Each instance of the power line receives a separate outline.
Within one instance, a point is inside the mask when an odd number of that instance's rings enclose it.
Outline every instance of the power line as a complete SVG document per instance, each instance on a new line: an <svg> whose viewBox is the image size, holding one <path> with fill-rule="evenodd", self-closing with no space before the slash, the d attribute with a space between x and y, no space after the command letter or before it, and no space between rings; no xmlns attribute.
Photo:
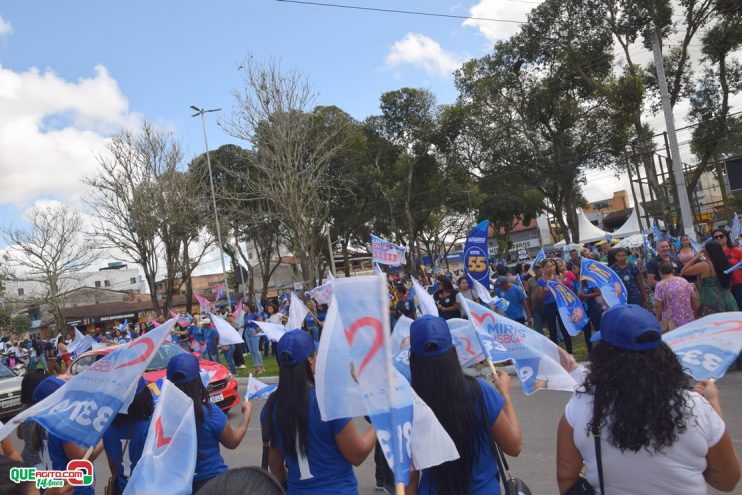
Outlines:
<svg viewBox="0 0 742 495"><path fill-rule="evenodd" d="M477 17L438 13L392 9L388 9L375 7L368 7L340 4L328 3L300 0L275 0L279 2L325 7L340 8L355 10L370 11L386 13L427 16L434 17L474 20L509 23L520 24L525 24L527 21L524 21ZM530 2L522 1L519 3L538 3L536 2Z"/></svg>

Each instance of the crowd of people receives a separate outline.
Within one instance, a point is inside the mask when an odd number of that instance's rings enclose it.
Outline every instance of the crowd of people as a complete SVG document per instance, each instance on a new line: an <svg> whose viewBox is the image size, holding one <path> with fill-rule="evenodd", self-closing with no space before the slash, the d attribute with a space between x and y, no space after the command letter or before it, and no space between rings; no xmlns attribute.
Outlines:
<svg viewBox="0 0 742 495"><path fill-rule="evenodd" d="M674 353L661 339L663 332L709 313L737 310L742 288L742 271L723 274L742 254L722 230L697 253L682 238L677 246L658 239L654 255L614 247L608 242L567 252L567 256L548 257L540 264L492 267L492 294L509 303L498 312L543 334L572 354L572 339L565 329L547 283L559 280L580 298L590 323L582 330L591 361L587 375L566 406L557 429L555 492L568 495L586 493L633 495L664 493L703 494L709 485L721 491L733 491L740 479L740 463L724 422L719 391L712 380L691 383ZM300 328L290 329L276 343L264 338L255 320L281 324L287 321L290 301L268 301L260 307L244 304L244 315L236 321L230 307L221 313L242 335L246 344L223 346L208 315L196 315L173 331L173 342L206 359L224 359L233 374L251 355L255 373L260 373L268 356L275 356L279 368L278 385L259 414L264 456L262 468L228 469L220 449L235 449L243 442L251 419L253 404L244 401L238 426L230 425L225 414L211 402L200 377L198 357L191 353L175 355L167 365L167 378L192 400L197 430L196 468L192 479L193 493L319 494L348 495L359 493L354 469L374 453L377 489L392 492L393 479L372 425L362 428L351 418L322 421L315 386L316 352L328 307L307 299L308 314ZM389 312L392 323L403 316L414 320L410 328L410 384L418 396L426 402L457 448L459 459L419 471L412 467L406 494L500 494L503 473L497 462L501 454L521 455L524 432L510 394L510 376L500 371L484 379L461 368L447 320L466 317L456 296L483 302L464 275L454 272L419 281L431 291L439 316L419 314L409 279L389 274ZM154 408L152 396L142 378L127 413L117 415L90 459L105 453L117 494L122 492L141 455ZM84 455L83 447L57 438L30 420L17 429L25 445L20 454L6 438L2 444L0 492L5 493L33 493L29 487L8 484L6 472L13 466L51 466L58 470ZM580 279L582 256L607 263L623 281L628 302L607 308L598 290ZM23 378L22 401L26 408L50 395L64 383L52 374L30 373ZM149 330L146 326L115 326L90 335L100 344L118 344ZM66 488L56 493L93 494L93 487ZM65 339L55 342L57 358L64 365Z"/></svg>

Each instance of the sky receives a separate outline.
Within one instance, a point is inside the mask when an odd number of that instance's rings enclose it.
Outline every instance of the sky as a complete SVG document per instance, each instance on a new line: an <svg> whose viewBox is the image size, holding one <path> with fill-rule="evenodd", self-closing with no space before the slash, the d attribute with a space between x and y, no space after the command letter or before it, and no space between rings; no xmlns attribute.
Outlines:
<svg viewBox="0 0 742 495"><path fill-rule="evenodd" d="M494 42L516 33L519 24L404 15L304 5L268 0L225 0L217 2L174 0L113 2L16 0L0 3L0 222L0 226L23 225L23 214L35 202L60 200L83 206L88 191L80 179L96 172L96 157L112 134L124 128L136 127L144 118L174 133L184 146L188 159L204 151L200 121L191 117L190 105L223 109L206 117L210 148L229 143L242 144L218 127L218 119L227 117L234 104L233 91L240 86L239 64L249 55L261 61L279 59L283 67L303 72L316 88L318 104L335 104L360 120L379 112L380 93L408 86L430 88L439 103L453 103L456 97L452 73L463 61L490 53ZM343 0L338 3L523 21L540 0L471 0L467 1L377 0ZM628 187L627 180L617 180L611 171L592 174L585 195L590 202L612 196L612 191Z"/></svg>

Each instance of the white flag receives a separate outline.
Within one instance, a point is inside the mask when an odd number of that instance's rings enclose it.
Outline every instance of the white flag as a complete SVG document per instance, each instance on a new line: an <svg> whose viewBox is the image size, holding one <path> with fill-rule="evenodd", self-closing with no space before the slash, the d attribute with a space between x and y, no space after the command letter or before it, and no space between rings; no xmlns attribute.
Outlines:
<svg viewBox="0 0 742 495"><path fill-rule="evenodd" d="M424 315L427 314L439 316L437 307L434 299L418 281L413 276L412 279L415 296L417 297L420 310Z"/></svg>
<svg viewBox="0 0 742 495"><path fill-rule="evenodd" d="M211 320L215 327L219 335L219 345L225 345L238 344L244 342L244 340L233 326L228 322L222 318L212 313L209 313Z"/></svg>
<svg viewBox="0 0 742 495"><path fill-rule="evenodd" d="M292 290L290 297L290 302L288 319L285 326L286 330L301 329L305 318L309 312L309 311L300 299L296 295Z"/></svg>

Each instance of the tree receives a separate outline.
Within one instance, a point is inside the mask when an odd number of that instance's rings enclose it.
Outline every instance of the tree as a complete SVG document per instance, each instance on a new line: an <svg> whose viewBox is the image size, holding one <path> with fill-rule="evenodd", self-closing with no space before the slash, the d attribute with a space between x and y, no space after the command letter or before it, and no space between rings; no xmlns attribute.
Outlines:
<svg viewBox="0 0 742 495"><path fill-rule="evenodd" d="M201 219L206 217L200 205L189 192L204 186L182 171L183 154L180 146L172 134L163 131L146 122L138 132L127 130L115 135L107 146L107 152L98 156L99 168L97 175L84 180L96 190L88 201L95 223L93 233L100 246L122 254L125 259L142 267L149 289L153 307L158 314L161 308L156 285L160 265L164 262L165 301L161 311L166 315L171 302L172 293L179 288L178 280L190 279L190 275L202 258L211 241L201 236L202 228Z"/></svg>
<svg viewBox="0 0 742 495"><path fill-rule="evenodd" d="M62 313L62 294L73 288L80 272L91 265L98 257L99 251L92 241L83 236L83 223L80 214L67 204L56 204L44 207L34 206L28 216L29 230L5 228L1 232L8 246L5 256L6 279L20 282L33 282L40 288L33 295L39 300L49 305L58 329L64 329L65 323Z"/></svg>
<svg viewBox="0 0 742 495"><path fill-rule="evenodd" d="M11 331L17 335L21 335L29 331L32 322L28 315L22 313L12 317L10 324Z"/></svg>
<svg viewBox="0 0 742 495"><path fill-rule="evenodd" d="M585 202L580 192L585 170L605 168L613 162L623 149L626 133L622 128L623 121L610 104L612 78L610 50L612 42L610 32L605 29L584 29L596 15L596 5L579 0L563 1L547 0L535 9L521 31L509 40L496 45L494 54L466 63L457 73L456 82L460 91L459 104L465 109L466 121L462 128L462 152L483 177L510 179L520 178L545 199L542 208L554 216L566 240L579 239L577 209ZM589 66L582 62L592 60Z"/></svg>
<svg viewBox="0 0 742 495"><path fill-rule="evenodd" d="M252 191L248 176L259 172L252 164L257 158L257 154L230 143L211 152L212 171L216 194L217 209L219 210L223 232L222 237L225 251L229 255L236 270L244 262L248 277L247 281L249 298L255 299L254 280L256 268L260 268L262 289L261 294L265 297L271 278L281 263L281 240L283 229L280 220L272 209L272 203L258 197ZM189 172L208 181L208 169L205 155L200 155L189 164ZM201 202L211 204L210 192L206 188L197 192ZM253 250L257 263L251 260L246 250ZM215 226L209 223L209 228L215 233Z"/></svg>
<svg viewBox="0 0 742 495"><path fill-rule="evenodd" d="M244 84L242 90L235 92L236 105L223 127L233 136L248 141L258 158L252 162L255 173L246 175L253 197L268 204L276 217L285 227L289 247L300 262L305 287L312 286L316 281L322 250L322 233L328 221L330 199L336 192L338 184L330 180L332 160L343 148L345 143L340 139L342 128L313 111L316 96L307 80L297 72L283 71L275 60L261 65L250 58L243 63Z"/></svg>

